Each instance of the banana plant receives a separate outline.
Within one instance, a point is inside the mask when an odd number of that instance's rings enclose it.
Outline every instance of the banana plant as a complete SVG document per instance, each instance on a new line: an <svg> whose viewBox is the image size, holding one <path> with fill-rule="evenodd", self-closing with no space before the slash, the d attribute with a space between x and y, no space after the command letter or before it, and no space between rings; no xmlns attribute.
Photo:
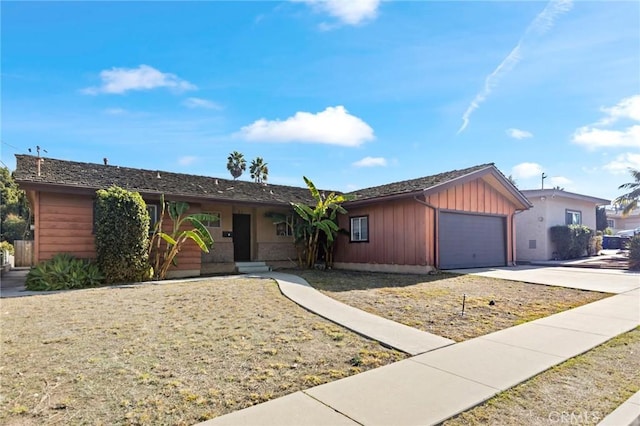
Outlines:
<svg viewBox="0 0 640 426"><path fill-rule="evenodd" d="M291 203L294 210L303 222L297 229L297 235L304 244L304 266L312 269L317 259L318 252L320 245L320 237L323 233L326 237L325 254L325 259L330 259L334 241L340 229L337 223L337 214L345 214L348 212L340 205L351 199L350 197L332 192L328 195L321 193L309 178L303 177L304 180L315 202L315 206L310 206L304 203Z"/></svg>
<svg viewBox="0 0 640 426"><path fill-rule="evenodd" d="M161 199L162 210L159 218L154 227L149 247L149 258L153 260L153 278L160 280L165 279L169 269L173 265L177 265L176 257L180 251L184 243L190 240L194 242L203 252L208 253L214 242L210 233L204 223L217 220L217 215L208 213L198 213L186 214L190 206L185 202L165 202L163 195ZM167 214L171 223L170 232L166 232L164 224ZM189 224L194 228L184 229L184 224Z"/></svg>

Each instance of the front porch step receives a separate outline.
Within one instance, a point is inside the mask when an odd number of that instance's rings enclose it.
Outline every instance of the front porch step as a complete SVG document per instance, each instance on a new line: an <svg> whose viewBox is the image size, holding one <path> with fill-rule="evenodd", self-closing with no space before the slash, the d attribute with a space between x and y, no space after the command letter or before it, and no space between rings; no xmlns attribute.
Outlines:
<svg viewBox="0 0 640 426"><path fill-rule="evenodd" d="M236 262L235 264L237 272L242 273L247 273L268 272L272 269L264 262Z"/></svg>

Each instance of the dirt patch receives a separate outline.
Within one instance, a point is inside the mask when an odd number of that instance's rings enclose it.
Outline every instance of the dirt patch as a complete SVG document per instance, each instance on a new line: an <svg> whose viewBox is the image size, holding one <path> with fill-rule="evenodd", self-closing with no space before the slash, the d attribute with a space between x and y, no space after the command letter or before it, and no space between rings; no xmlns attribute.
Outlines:
<svg viewBox="0 0 640 426"><path fill-rule="evenodd" d="M284 297L272 280L225 278L198 282L97 289L23 298L2 300L1 312L2 330L0 381L0 424L192 424L300 390L404 359L406 355L385 348L306 311Z"/></svg>
<svg viewBox="0 0 640 426"><path fill-rule="evenodd" d="M635 330L620 336L584 354L559 365L531 379L444 423L449 426L487 424L514 425L584 424L596 424L640 389L640 368L638 368L638 353L640 353L640 327Z"/></svg>
<svg viewBox="0 0 640 426"><path fill-rule="evenodd" d="M332 298L371 313L438 335L452 339L459 342L553 314L610 296L608 294L467 275L443 274L431 275L387 274L330 270L326 271L310 270L297 270L290 272L302 276L313 286ZM464 316L462 314L464 298Z"/></svg>

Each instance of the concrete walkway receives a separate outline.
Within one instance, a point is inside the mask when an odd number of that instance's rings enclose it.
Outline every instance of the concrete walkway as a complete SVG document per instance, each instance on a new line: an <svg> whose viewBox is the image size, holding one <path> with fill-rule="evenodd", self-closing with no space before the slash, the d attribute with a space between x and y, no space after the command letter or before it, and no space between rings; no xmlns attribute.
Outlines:
<svg viewBox="0 0 640 426"><path fill-rule="evenodd" d="M584 306L456 344L450 345L383 367L299 392L204 422L206 426L227 425L419 425L437 424L490 398L564 361L589 350L620 334L631 330L640 324L640 289L635 289ZM298 300L313 300L313 293L289 275L270 274L275 280L289 282L285 286ZM349 323L349 314L345 313L342 321ZM637 405L631 402L632 413Z"/></svg>

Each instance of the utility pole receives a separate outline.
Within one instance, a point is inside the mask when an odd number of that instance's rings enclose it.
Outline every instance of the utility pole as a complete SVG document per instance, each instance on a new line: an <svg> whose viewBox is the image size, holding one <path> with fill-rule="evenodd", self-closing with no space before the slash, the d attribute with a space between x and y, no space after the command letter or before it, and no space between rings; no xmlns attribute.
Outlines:
<svg viewBox="0 0 640 426"><path fill-rule="evenodd" d="M547 177L547 175L543 172L541 176L541 189L544 189L544 181Z"/></svg>

